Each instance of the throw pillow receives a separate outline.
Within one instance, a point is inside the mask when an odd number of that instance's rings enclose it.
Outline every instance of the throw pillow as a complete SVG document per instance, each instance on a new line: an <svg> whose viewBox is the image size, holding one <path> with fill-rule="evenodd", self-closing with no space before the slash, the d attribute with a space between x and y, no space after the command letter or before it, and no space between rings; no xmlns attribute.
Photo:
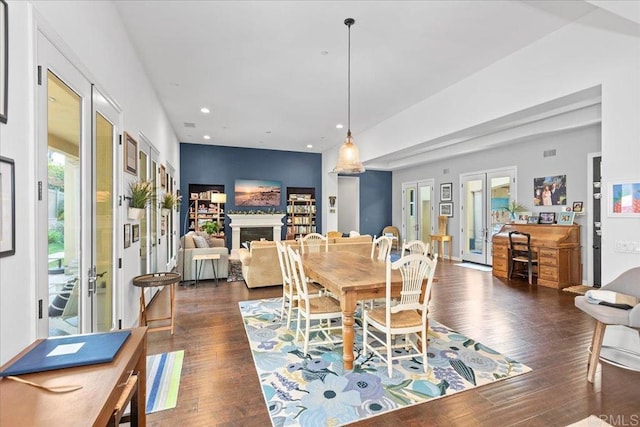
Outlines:
<svg viewBox="0 0 640 427"><path fill-rule="evenodd" d="M193 236L193 238L196 248L207 248L209 247L207 242L205 238L201 236Z"/></svg>

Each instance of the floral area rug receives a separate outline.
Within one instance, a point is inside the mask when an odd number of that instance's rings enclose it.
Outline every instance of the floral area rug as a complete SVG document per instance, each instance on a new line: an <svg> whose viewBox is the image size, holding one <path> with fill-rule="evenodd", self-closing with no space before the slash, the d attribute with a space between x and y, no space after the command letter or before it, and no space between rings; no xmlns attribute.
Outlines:
<svg viewBox="0 0 640 427"><path fill-rule="evenodd" d="M341 344L313 346L313 334L307 357L302 352L302 343L295 340L295 320L289 330L280 319L281 298L239 302L254 361L273 426L331 426L342 425L498 381L532 371L528 367L431 319L428 336L429 368L425 374L420 358L394 362L392 377L388 376L387 365L371 354L362 354L362 330L357 326L354 350L356 357L353 370L344 370Z"/></svg>

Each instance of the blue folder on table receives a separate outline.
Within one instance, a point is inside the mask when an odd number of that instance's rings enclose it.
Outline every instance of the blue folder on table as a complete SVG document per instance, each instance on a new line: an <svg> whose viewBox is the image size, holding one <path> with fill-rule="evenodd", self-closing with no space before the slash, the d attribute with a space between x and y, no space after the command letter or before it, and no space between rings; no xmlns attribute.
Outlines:
<svg viewBox="0 0 640 427"><path fill-rule="evenodd" d="M46 371L79 366L109 362L113 360L119 350L130 335L131 331L116 331L112 332L48 338L42 341L22 357L0 372L0 377Z"/></svg>

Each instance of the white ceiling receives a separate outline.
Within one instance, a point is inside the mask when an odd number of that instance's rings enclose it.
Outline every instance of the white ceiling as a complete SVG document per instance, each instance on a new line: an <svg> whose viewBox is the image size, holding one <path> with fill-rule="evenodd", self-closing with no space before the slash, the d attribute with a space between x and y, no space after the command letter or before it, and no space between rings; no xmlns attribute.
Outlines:
<svg viewBox="0 0 640 427"><path fill-rule="evenodd" d="M320 152L341 143L346 133L347 109L347 28L342 21L349 16L357 20L351 31L351 128L356 135L592 11L596 6L582 1L201 1L116 1L117 7L149 77L181 142L296 151ZM211 114L202 114L199 108L207 106ZM343 123L346 129L336 129L336 123Z"/></svg>

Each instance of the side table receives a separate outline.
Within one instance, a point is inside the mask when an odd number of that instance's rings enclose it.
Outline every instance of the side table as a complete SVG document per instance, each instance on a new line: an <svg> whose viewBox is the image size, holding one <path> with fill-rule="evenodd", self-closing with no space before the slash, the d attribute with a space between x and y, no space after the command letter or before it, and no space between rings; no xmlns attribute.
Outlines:
<svg viewBox="0 0 640 427"><path fill-rule="evenodd" d="M139 322L140 326L144 325L147 326L149 322L164 320L171 320L170 325L166 326L151 327L147 328L149 332L170 330L172 335L174 334L174 310L175 290L174 285L180 281L181 275L173 272L164 272L137 276L133 278L133 285L141 288ZM164 286L169 285L170 295L170 316L161 318L148 318L145 297L145 287L153 287Z"/></svg>
<svg viewBox="0 0 640 427"><path fill-rule="evenodd" d="M218 279L216 269L216 265L220 258L220 254L198 254L193 256L192 261L195 262L196 274L195 287L197 287L202 266L204 261L210 260L212 265L214 275L216 282L216 287L218 284ZM198 269L198 264L199 260L201 263Z"/></svg>

